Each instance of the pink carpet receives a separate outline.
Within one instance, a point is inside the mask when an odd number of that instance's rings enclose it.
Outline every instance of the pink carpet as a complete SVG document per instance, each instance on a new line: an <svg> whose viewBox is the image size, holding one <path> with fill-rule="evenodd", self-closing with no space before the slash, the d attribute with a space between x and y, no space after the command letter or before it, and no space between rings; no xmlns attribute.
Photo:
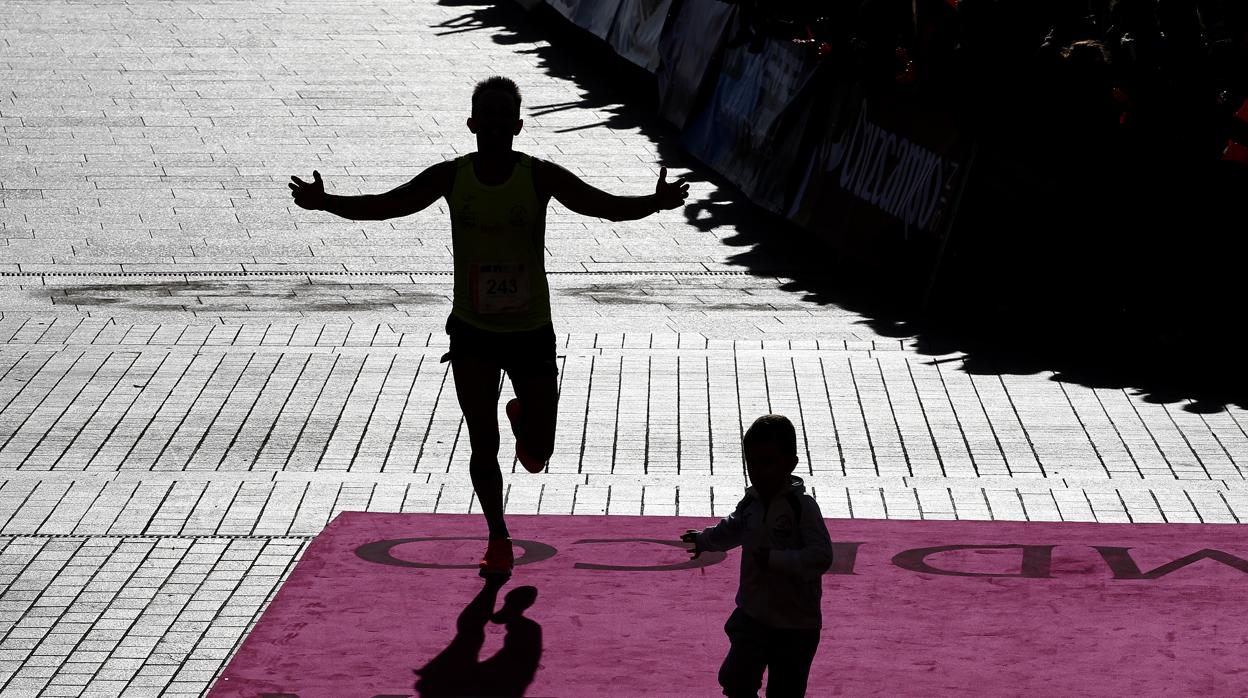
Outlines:
<svg viewBox="0 0 1248 698"><path fill-rule="evenodd" d="M209 695L329 698L496 694L538 696L717 696L716 672L728 645L721 628L733 606L739 550L708 566L689 566L677 535L715 520L688 517L510 516L508 525L527 550L510 581L492 598L475 571L485 525L479 516L352 513L341 514L316 538ZM809 688L811 696L1056 695L1246 695L1248 686L1248 545L1239 526L828 520L837 559L824 584L824 629ZM506 604L509 618L488 619Z"/></svg>

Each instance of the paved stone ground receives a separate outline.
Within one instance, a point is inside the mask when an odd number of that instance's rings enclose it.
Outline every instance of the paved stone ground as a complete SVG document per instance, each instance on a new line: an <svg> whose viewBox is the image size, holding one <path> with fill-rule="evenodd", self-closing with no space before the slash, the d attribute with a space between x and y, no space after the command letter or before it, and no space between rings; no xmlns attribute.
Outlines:
<svg viewBox="0 0 1248 698"><path fill-rule="evenodd" d="M742 426L766 411L785 412L799 425L801 470L828 517L1238 523L1248 515L1248 414L1236 407L1205 414L1125 388L1092 387L1033 375L969 373L961 355L920 353L913 339L880 336L863 317L806 292L786 270L748 270L726 195L671 145L671 130L572 73L585 69L515 9L427 0L330 2L73 2L8 0L0 17L0 601L0 693L6 696L198 695L205 690L311 539L339 510L473 512L465 437L442 351L450 281L449 226L440 207L394 222L352 223L290 206L287 177L319 169L333 192L374 192L398 185L430 163L473 149L464 121L472 82L494 72L514 76L524 89L526 128L516 147L555 160L615 193L647 193L661 165L695 175L691 208L631 223L609 223L551 209L548 246L562 369L559 440L548 473L534 476L508 464L507 509L514 513L720 515L730 510L745 483L738 444Z"/></svg>

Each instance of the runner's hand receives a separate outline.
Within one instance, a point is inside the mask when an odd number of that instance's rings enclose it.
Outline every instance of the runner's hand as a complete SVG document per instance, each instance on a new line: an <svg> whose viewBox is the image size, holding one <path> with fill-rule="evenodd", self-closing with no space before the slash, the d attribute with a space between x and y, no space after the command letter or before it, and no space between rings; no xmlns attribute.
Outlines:
<svg viewBox="0 0 1248 698"><path fill-rule="evenodd" d="M683 205L688 194L688 185L683 178L670 182L666 181L667 168L662 166L659 179L656 185L655 195L660 209L673 209Z"/></svg>
<svg viewBox="0 0 1248 698"><path fill-rule="evenodd" d="M313 182L309 183L302 180L296 176L292 176L292 182L288 185L291 189L295 204L304 209L319 210L323 207L325 194L323 182L319 172L314 170L313 177Z"/></svg>

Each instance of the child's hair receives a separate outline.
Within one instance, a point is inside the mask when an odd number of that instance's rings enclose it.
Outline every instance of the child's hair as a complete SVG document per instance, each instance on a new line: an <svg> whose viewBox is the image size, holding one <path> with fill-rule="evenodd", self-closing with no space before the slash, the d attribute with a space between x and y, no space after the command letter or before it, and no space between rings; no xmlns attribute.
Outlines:
<svg viewBox="0 0 1248 698"><path fill-rule="evenodd" d="M787 417L777 414L767 414L756 419L743 435L743 446L748 448L752 445L763 443L775 443L785 456L796 455L796 439L795 428Z"/></svg>

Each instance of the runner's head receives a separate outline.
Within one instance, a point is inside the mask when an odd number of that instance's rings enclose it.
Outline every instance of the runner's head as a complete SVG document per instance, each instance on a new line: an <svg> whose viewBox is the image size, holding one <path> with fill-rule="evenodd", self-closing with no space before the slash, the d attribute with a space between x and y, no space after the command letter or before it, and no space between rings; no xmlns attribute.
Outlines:
<svg viewBox="0 0 1248 698"><path fill-rule="evenodd" d="M515 82L505 77L495 76L479 82L473 91L471 115L467 122L468 128L477 136L478 150L510 150L512 140L521 130L523 122L520 118L521 94Z"/></svg>
<svg viewBox="0 0 1248 698"><path fill-rule="evenodd" d="M758 418L745 433L743 439L743 451L750 480L763 499L768 499L788 483L798 461L796 450L796 436L794 426L785 416L776 414L769 414Z"/></svg>

